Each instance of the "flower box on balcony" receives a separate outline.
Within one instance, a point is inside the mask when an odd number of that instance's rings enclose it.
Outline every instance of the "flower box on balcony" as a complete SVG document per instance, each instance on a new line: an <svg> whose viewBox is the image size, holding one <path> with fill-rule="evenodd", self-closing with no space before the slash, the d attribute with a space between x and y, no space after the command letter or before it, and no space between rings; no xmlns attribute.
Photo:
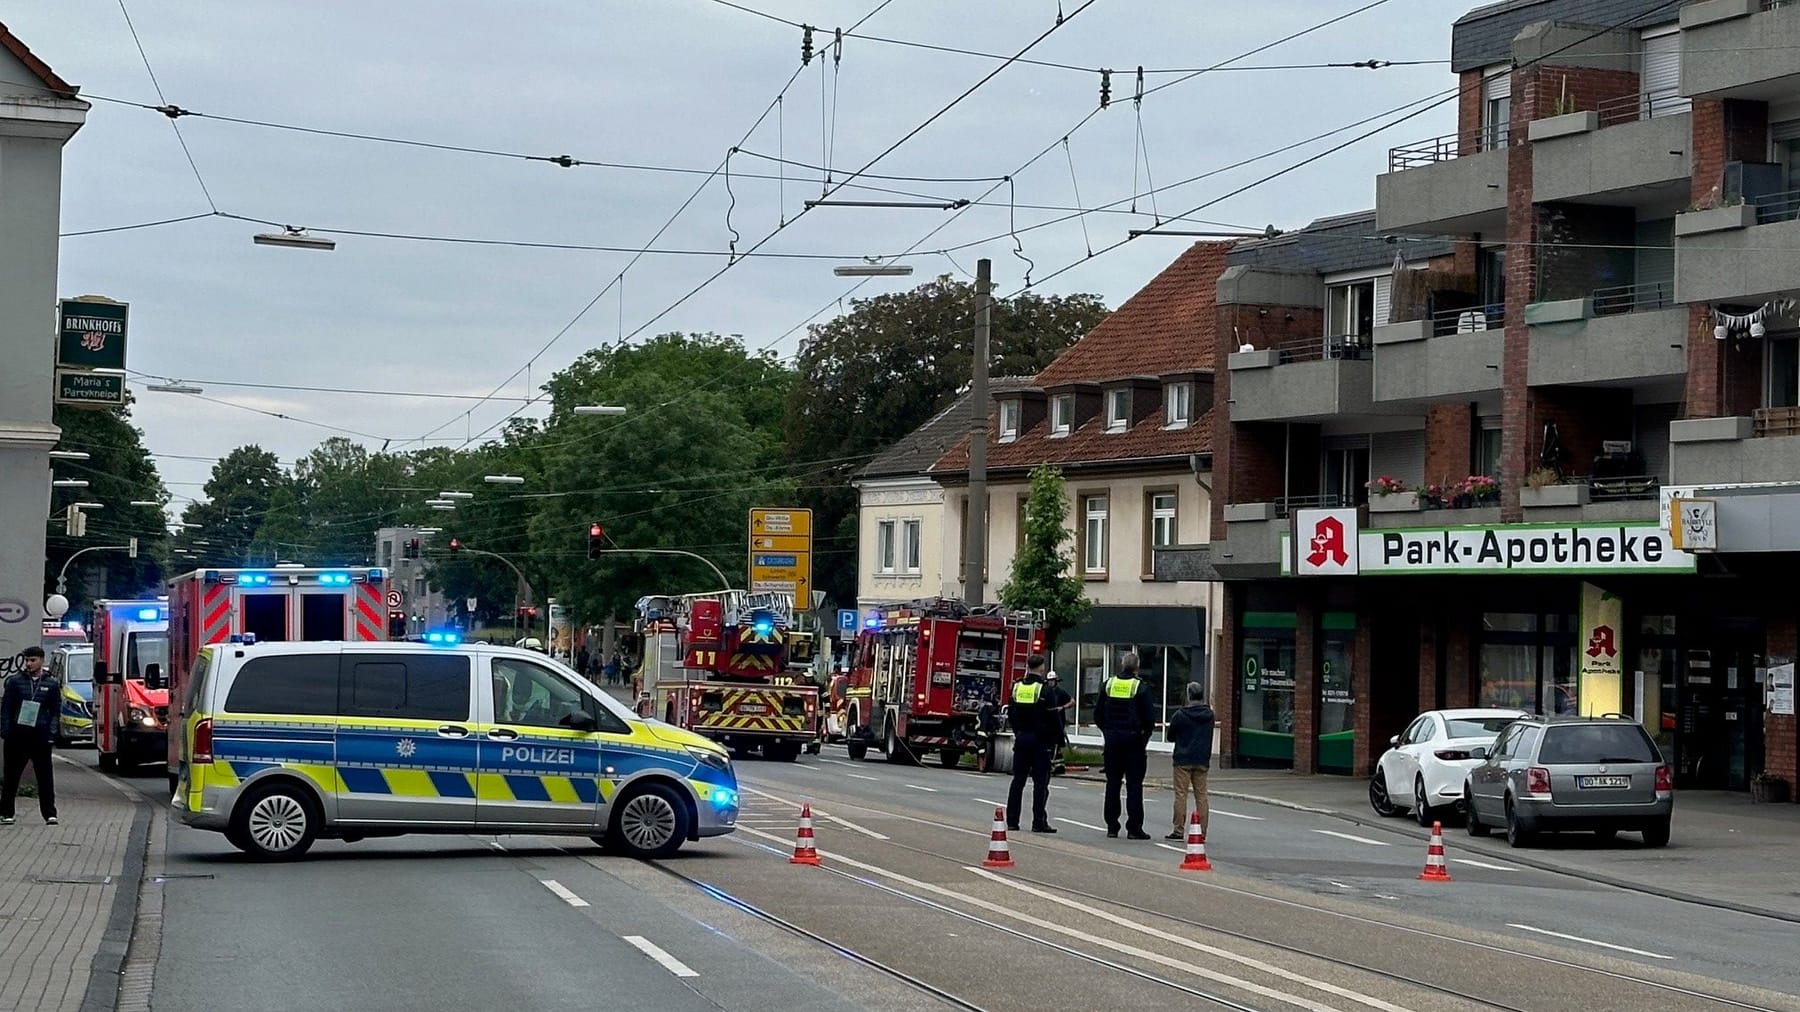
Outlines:
<svg viewBox="0 0 1800 1012"><path fill-rule="evenodd" d="M1538 487L1525 487L1520 490L1521 506L1526 509L1560 507L1564 508L1585 506L1590 499L1590 488L1586 483L1580 484L1555 484Z"/></svg>
<svg viewBox="0 0 1800 1012"><path fill-rule="evenodd" d="M1370 512L1375 513L1417 512L1422 508L1418 491L1403 491L1369 496L1368 504Z"/></svg>
<svg viewBox="0 0 1800 1012"><path fill-rule="evenodd" d="M1675 216L1674 233L1677 237L1686 237L1716 232L1749 228L1757 222L1756 206L1746 203L1737 204L1680 213Z"/></svg>
<svg viewBox="0 0 1800 1012"><path fill-rule="evenodd" d="M1593 132L1601 127L1599 112L1590 110L1554 115L1532 121L1528 128L1528 137L1534 144L1557 138Z"/></svg>

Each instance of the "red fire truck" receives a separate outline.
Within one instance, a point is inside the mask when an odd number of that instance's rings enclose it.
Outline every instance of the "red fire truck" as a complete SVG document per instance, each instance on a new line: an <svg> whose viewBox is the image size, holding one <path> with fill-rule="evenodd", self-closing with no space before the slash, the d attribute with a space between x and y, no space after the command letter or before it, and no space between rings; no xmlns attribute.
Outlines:
<svg viewBox="0 0 1800 1012"><path fill-rule="evenodd" d="M102 600L94 603L93 633L96 692L94 723L99 766L104 770L154 761L166 753L168 733L168 680L170 664L167 599L139 600Z"/></svg>
<svg viewBox="0 0 1800 1012"><path fill-rule="evenodd" d="M382 641L388 639L386 571L380 568L349 567L332 569L280 566L270 569L206 569L177 576L169 581L169 725L181 727L183 692L199 648L240 636L249 641ZM167 762L172 785L176 782L183 758L180 754L182 734L168 735Z"/></svg>
<svg viewBox="0 0 1800 1012"><path fill-rule="evenodd" d="M665 721L711 738L739 754L758 748L767 759L792 762L804 750L816 753L820 747L819 687L812 681L813 636L795 628L792 600L788 595L734 591L725 594L644 598L638 604L638 628L645 641L644 690L652 693L656 711Z"/></svg>
<svg viewBox="0 0 1800 1012"><path fill-rule="evenodd" d="M981 724L984 710L995 717L1010 697L1011 688L1023 675L1030 655L1043 649L1043 617L1040 613L985 606L971 608L959 602L939 599L884 607L867 612L853 652L847 698L846 740L850 759L861 760L873 746L895 763L916 764L925 753L937 752L942 766L954 767L965 753L988 754Z"/></svg>

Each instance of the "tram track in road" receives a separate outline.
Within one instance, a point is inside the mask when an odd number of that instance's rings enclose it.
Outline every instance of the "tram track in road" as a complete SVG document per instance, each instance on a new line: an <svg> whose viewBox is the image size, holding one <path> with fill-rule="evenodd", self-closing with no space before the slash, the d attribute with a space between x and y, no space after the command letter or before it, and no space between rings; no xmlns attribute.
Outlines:
<svg viewBox="0 0 1800 1012"><path fill-rule="evenodd" d="M1530 961L1536 963L1642 986L1670 995L1707 1002L1711 1005L1755 1012L1788 1012L1748 1001L1614 970L1472 939L1460 938L1388 921L1208 881L1204 882L1152 869L1143 869L1143 873L1174 882L1184 882L1240 897L1343 920L1370 928L1378 928ZM1537 1012L1533 1009L1513 1005L1392 970L1382 969L1364 962L1326 954L1214 923L1210 923L1021 874L1009 871L1004 878L1184 926L1293 954L1504 1012ZM832 806L965 834L967 829L901 812L895 812L853 802L841 802ZM969 861L890 839L881 844L962 868ZM1058 846L1055 850L1060 855L1112 867L1112 863L1090 854L1072 853ZM793 804L764 791L758 793L780 804Z"/></svg>
<svg viewBox="0 0 1800 1012"><path fill-rule="evenodd" d="M1165 987L1205 1002L1208 1006L1242 1012L1265 1012L1259 1009L1137 968L1113 961L950 906L906 890L834 868L821 866L824 872L884 893L1095 965ZM984 1012L986 1008L862 953L842 943L780 917L717 886L671 868L663 862L650 862L656 869L741 912L820 945L873 970L896 979L955 1008ZM759 843L743 844L779 857L777 849Z"/></svg>

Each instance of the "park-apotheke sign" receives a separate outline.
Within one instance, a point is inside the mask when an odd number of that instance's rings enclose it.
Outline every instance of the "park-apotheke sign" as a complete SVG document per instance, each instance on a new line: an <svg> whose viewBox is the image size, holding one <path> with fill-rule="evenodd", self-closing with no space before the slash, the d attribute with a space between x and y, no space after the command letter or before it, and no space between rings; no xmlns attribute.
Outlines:
<svg viewBox="0 0 1800 1012"><path fill-rule="evenodd" d="M1307 576L1360 575L1623 573L1687 573L1696 570L1696 556L1673 547L1669 534L1654 521L1610 524L1526 524L1359 530L1356 509L1296 510L1293 536L1283 536L1283 574Z"/></svg>

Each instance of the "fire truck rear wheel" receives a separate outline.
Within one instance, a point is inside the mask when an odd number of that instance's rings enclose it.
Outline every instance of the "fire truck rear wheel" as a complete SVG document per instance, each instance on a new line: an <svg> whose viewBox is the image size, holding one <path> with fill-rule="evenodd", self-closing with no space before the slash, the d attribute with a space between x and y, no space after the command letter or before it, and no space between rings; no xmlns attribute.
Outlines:
<svg viewBox="0 0 1800 1012"><path fill-rule="evenodd" d="M891 763L903 765L916 765L916 758L908 744L898 736L894 725L889 723L885 736L885 749L887 760Z"/></svg>

